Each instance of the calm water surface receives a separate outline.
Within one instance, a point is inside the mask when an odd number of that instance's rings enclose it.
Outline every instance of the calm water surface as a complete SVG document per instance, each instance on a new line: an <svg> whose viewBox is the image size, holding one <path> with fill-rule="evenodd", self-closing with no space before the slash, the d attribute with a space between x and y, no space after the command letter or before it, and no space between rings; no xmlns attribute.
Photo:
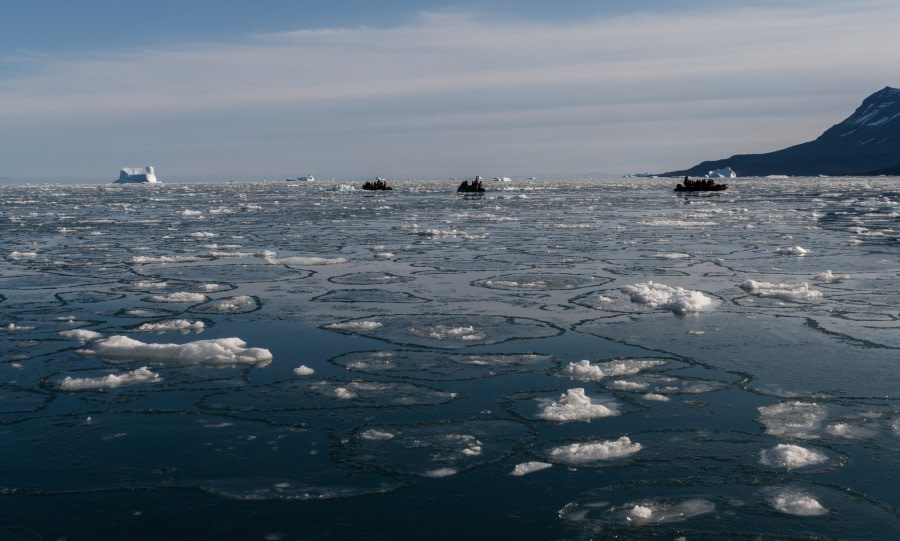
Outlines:
<svg viewBox="0 0 900 541"><path fill-rule="evenodd" d="M805 179L734 179L725 193L678 195L666 179L544 180L490 183L483 195L457 195L454 182L395 181L393 192L369 193L338 182L156 185L0 186L0 539L284 539L900 539L898 368L900 354L900 180L895 178Z"/></svg>

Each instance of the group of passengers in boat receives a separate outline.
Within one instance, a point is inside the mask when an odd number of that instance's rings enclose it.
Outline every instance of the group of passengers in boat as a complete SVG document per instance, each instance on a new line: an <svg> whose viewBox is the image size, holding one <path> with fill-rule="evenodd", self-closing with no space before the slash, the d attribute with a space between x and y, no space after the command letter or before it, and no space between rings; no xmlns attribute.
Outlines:
<svg viewBox="0 0 900 541"><path fill-rule="evenodd" d="M388 189L388 185L387 181L380 178L377 178L375 182L367 181L363 184L363 189L376 190L381 190Z"/></svg>
<svg viewBox="0 0 900 541"><path fill-rule="evenodd" d="M681 183L676 186L676 190L680 191L683 190L713 190L721 188L722 185L718 185L713 179L702 179L692 180L686 175Z"/></svg>
<svg viewBox="0 0 900 541"><path fill-rule="evenodd" d="M482 177L478 176L470 182L468 181L462 181L462 182L457 191L479 192L484 190L481 178Z"/></svg>

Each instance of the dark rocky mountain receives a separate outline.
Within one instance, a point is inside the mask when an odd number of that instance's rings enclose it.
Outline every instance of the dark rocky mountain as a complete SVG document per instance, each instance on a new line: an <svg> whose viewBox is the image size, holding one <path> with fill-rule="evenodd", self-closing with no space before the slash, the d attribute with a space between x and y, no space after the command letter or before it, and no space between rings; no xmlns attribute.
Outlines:
<svg viewBox="0 0 900 541"><path fill-rule="evenodd" d="M712 170L731 167L738 176L790 175L799 176L832 175L900 175L900 89L886 87L865 99L853 114L842 122L831 127L815 140L768 153L736 155L726 159L703 162L685 170L662 173L666 176L703 176Z"/></svg>

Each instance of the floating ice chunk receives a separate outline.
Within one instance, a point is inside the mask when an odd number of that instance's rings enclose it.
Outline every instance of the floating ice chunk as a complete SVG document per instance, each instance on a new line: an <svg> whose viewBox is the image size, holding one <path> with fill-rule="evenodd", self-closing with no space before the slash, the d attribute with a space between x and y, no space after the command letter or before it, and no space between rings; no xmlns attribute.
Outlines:
<svg viewBox="0 0 900 541"><path fill-rule="evenodd" d="M179 303L199 303L204 302L208 299L204 294L187 292L176 292L166 295L155 295L148 298L152 302Z"/></svg>
<svg viewBox="0 0 900 541"><path fill-rule="evenodd" d="M827 270L824 272L819 274L814 277L815 280L824 282L829 283L836 281L847 280L850 278L849 275L837 275L833 274L831 270Z"/></svg>
<svg viewBox="0 0 900 541"><path fill-rule="evenodd" d="M134 329L135 332L155 332L160 333L176 331L186 334L192 331L199 333L205 329L205 322L198 320L193 322L188 320L180 319L168 320L149 323L145 323Z"/></svg>
<svg viewBox="0 0 900 541"><path fill-rule="evenodd" d="M562 371L563 374L575 379L583 381L597 381L605 377L611 377L637 374L646 369L666 364L665 361L660 360L646 359L618 359L609 361L595 363L591 363L587 360L582 360L575 363L569 363Z"/></svg>
<svg viewBox="0 0 900 541"><path fill-rule="evenodd" d="M97 356L112 361L147 361L176 366L193 365L231 366L237 364L252 364L260 367L271 363L272 356L269 350L261 348L247 348L244 341L235 337L196 341L183 344L158 344L144 343L125 336L118 335L94 341L86 348L78 351L84 354Z"/></svg>
<svg viewBox="0 0 900 541"><path fill-rule="evenodd" d="M324 325L325 328L339 330L355 330L368 331L383 327L382 323L374 321L348 321L350 322L334 323Z"/></svg>
<svg viewBox="0 0 900 541"><path fill-rule="evenodd" d="M692 291L677 287L672 287L662 284L657 284L650 282L623 286L622 291L630 296L632 303L643 304L651 308L661 308L681 314L706 310L714 306L714 301L699 291Z"/></svg>
<svg viewBox="0 0 900 541"><path fill-rule="evenodd" d="M624 512L624 519L626 523L634 523L644 525L660 524L680 522L699 515L709 513L715 510L715 503L701 498L695 498L675 503L664 501L645 501L635 504Z"/></svg>
<svg viewBox="0 0 900 541"><path fill-rule="evenodd" d="M552 467L552 464L538 461L530 461L522 463L516 465L510 475L517 476L521 476L538 471Z"/></svg>
<svg viewBox="0 0 900 541"><path fill-rule="evenodd" d="M37 252L24 252L12 251L7 257L12 260L37 259Z"/></svg>
<svg viewBox="0 0 900 541"><path fill-rule="evenodd" d="M546 420L563 422L592 419L618 415L619 413L614 404L610 403L610 407L606 405L593 403L591 398L586 395L583 388L568 389L556 402L548 399L538 399L540 410L537 417Z"/></svg>
<svg viewBox="0 0 900 541"><path fill-rule="evenodd" d="M314 374L315 370L311 368L304 365L301 365L293 369L293 373L298 376L306 376Z"/></svg>
<svg viewBox="0 0 900 541"><path fill-rule="evenodd" d="M655 393L645 393L642 397L646 400L656 401L660 401L665 402L670 401L669 397L661 394Z"/></svg>
<svg viewBox="0 0 900 541"><path fill-rule="evenodd" d="M432 237L457 237L460 233L456 230L445 230L431 229L419 230L416 225L413 232L419 236Z"/></svg>
<svg viewBox="0 0 900 541"><path fill-rule="evenodd" d="M164 281L160 282L146 281L139 281L134 284L134 288L141 289L164 289L169 285Z"/></svg>
<svg viewBox="0 0 900 541"><path fill-rule="evenodd" d="M602 379L605 375L599 366L593 365L587 360L581 360L575 363L570 362L562 371L563 374L575 379L586 381Z"/></svg>
<svg viewBox="0 0 900 541"><path fill-rule="evenodd" d="M649 387L648 383L623 380L614 380L608 384L608 387L614 390L631 391L643 390Z"/></svg>
<svg viewBox="0 0 900 541"><path fill-rule="evenodd" d="M304 266L327 265L333 265L346 263L348 259L342 258L330 258L297 256L284 258L276 258L277 252L271 251L264 251L257 255L262 258L268 265L297 265Z"/></svg>
<svg viewBox="0 0 900 541"><path fill-rule="evenodd" d="M599 461L616 459L628 456L638 452L642 447L640 443L633 443L626 435L616 440L607 440L582 443L574 443L569 445L552 448L549 454L550 458L556 461L574 466L590 464Z"/></svg>
<svg viewBox="0 0 900 541"><path fill-rule="evenodd" d="M58 333L61 337L77 340L83 342L88 342L102 337L103 335L98 332L85 329L74 329L70 330L61 331Z"/></svg>
<svg viewBox="0 0 900 541"><path fill-rule="evenodd" d="M772 448L761 450L760 455L760 463L765 465L779 468L792 469L800 468L806 466L825 462L829 459L825 454L818 451L791 444L779 444Z"/></svg>
<svg viewBox="0 0 900 541"><path fill-rule="evenodd" d="M824 296L820 291L810 289L808 283L796 284L781 283L777 284L747 280L740 285L739 287L748 293L755 296L765 298L775 298L786 301L808 301L820 299Z"/></svg>
<svg viewBox="0 0 900 541"><path fill-rule="evenodd" d="M829 435L849 439L870 439L876 437L877 430L871 426L856 425L844 422L838 422L827 425L826 431Z"/></svg>
<svg viewBox="0 0 900 541"><path fill-rule="evenodd" d="M376 441L386 441L395 438L395 435L389 432L379 430L372 428L374 429L369 429L361 433L360 436L362 439Z"/></svg>
<svg viewBox="0 0 900 541"><path fill-rule="evenodd" d="M244 313L256 310L259 306L255 297L244 295L235 296L212 301L200 307L196 307L192 310L197 311L219 313Z"/></svg>
<svg viewBox="0 0 900 541"><path fill-rule="evenodd" d="M426 471L421 475L432 478L439 478L451 476L456 474L457 470L447 467Z"/></svg>
<svg viewBox="0 0 900 541"><path fill-rule="evenodd" d="M642 521L649 521L653 515L653 510L649 507L641 505L635 505L628 513L629 519L636 519Z"/></svg>
<svg viewBox="0 0 900 541"><path fill-rule="evenodd" d="M775 253L781 255L790 255L803 256L809 253L809 250L798 246L794 246L790 247L780 248L776 250L775 249Z"/></svg>
<svg viewBox="0 0 900 541"><path fill-rule="evenodd" d="M417 336L435 339L436 340L446 340L446 339L467 341L480 340L486 338L486 334L482 331L478 331L472 326L456 326L439 324L422 327L413 327L409 329L410 333Z"/></svg>
<svg viewBox="0 0 900 541"><path fill-rule="evenodd" d="M713 221L692 221L680 220L658 219L656 220L643 220L637 223L640 225L655 227L675 228L676 227L713 227L718 225L718 223Z"/></svg>
<svg viewBox="0 0 900 541"><path fill-rule="evenodd" d="M201 260L201 257L191 256L136 256L127 260L128 263L135 264L146 264L169 263L174 263L195 262Z"/></svg>
<svg viewBox="0 0 900 541"><path fill-rule="evenodd" d="M819 516L828 513L828 509L822 506L818 500L807 492L796 489L787 488L785 489L778 489L770 491L768 499L769 504L779 511L788 514L798 516Z"/></svg>
<svg viewBox="0 0 900 541"><path fill-rule="evenodd" d="M151 383L161 381L159 374L152 372L146 367L142 367L126 373L118 375L114 374L110 374L104 377L96 378L79 378L65 377L60 383L60 388L64 390L78 390L114 388L124 385L128 385L144 383Z"/></svg>
<svg viewBox="0 0 900 541"><path fill-rule="evenodd" d="M345 387L337 387L333 389L334 395L338 398L343 400L347 400L352 399L357 397L356 393Z"/></svg>
<svg viewBox="0 0 900 541"><path fill-rule="evenodd" d="M692 257L686 253L675 252L673 253L657 253L651 254L646 257L657 259L664 259L671 260L686 259Z"/></svg>
<svg viewBox="0 0 900 541"><path fill-rule="evenodd" d="M194 232L189 234L190 237L197 238L209 238L218 236L218 234L212 232L204 231L200 231L198 232Z"/></svg>
<svg viewBox="0 0 900 541"><path fill-rule="evenodd" d="M13 323L10 323L4 328L10 332L27 331L34 330L35 328L34 326L24 325L17 325Z"/></svg>
<svg viewBox="0 0 900 541"><path fill-rule="evenodd" d="M827 414L826 408L816 403L793 401L758 407L759 415L758 420L766 427L765 433L770 435L788 437L793 437L807 439L816 438L821 425Z"/></svg>

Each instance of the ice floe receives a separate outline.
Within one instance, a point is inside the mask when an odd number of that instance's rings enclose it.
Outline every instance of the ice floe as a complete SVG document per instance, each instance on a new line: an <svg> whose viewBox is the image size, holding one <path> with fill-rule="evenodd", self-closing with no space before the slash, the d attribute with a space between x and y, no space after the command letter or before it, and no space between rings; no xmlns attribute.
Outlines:
<svg viewBox="0 0 900 541"><path fill-rule="evenodd" d="M61 337L77 340L82 342L86 342L97 339L103 336L103 334L98 332L85 329L74 329L70 330L61 331L58 333Z"/></svg>
<svg viewBox="0 0 900 541"><path fill-rule="evenodd" d="M395 436L393 433L372 428L360 433L360 438L368 440L389 440L394 438Z"/></svg>
<svg viewBox="0 0 900 541"><path fill-rule="evenodd" d="M774 253L781 255L790 255L803 256L807 255L810 251L806 249L799 246L794 246L792 247L788 247L776 249Z"/></svg>
<svg viewBox="0 0 900 541"><path fill-rule="evenodd" d="M672 502L661 500L642 501L629 506L625 506L620 510L625 521L637 525L648 525L681 522L693 517L715 511L716 505L707 499L697 498L682 501Z"/></svg>
<svg viewBox="0 0 900 541"><path fill-rule="evenodd" d="M653 309L660 308L679 314L708 310L715 305L715 301L701 292L689 290L679 287L673 287L651 281L646 283L639 283L622 287L622 291L630 296L633 303L641 304Z"/></svg>
<svg viewBox="0 0 900 541"><path fill-rule="evenodd" d="M561 422L576 421L588 421L592 419L618 415L619 411L612 400L606 400L606 404L597 403L591 397L587 396L583 388L572 388L562 394L557 401L546 399L538 399L539 407L538 418L545 420Z"/></svg>
<svg viewBox="0 0 900 541"><path fill-rule="evenodd" d="M296 367L292 370L295 375L300 376L306 376L314 374L315 370L305 365L301 365Z"/></svg>
<svg viewBox="0 0 900 541"><path fill-rule="evenodd" d="M758 420L765 426L766 435L807 439L817 438L823 422L827 415L827 410L825 406L816 403L795 401L790 401L757 407L759 414Z"/></svg>
<svg viewBox="0 0 900 541"><path fill-rule="evenodd" d="M105 376L92 378L88 377L82 378L65 377L59 384L60 388L67 391L80 390L97 390L144 383L154 383L162 380L159 374L152 372L148 367L141 367L131 371L121 374L109 374Z"/></svg>
<svg viewBox="0 0 900 541"><path fill-rule="evenodd" d="M168 320L144 323L134 328L134 332L153 332L157 333L174 332L181 332L183 335L191 332L201 333L205 328L205 323L199 320L193 321L182 319L176 319L174 320Z"/></svg>
<svg viewBox="0 0 900 541"><path fill-rule="evenodd" d="M830 283L838 281L849 280L850 276L845 274L843 275L834 275L830 269L815 276L814 280L823 282Z"/></svg>
<svg viewBox="0 0 900 541"><path fill-rule="evenodd" d="M470 325L464 326L457 326L440 324L420 327L410 327L409 332L414 335L439 340L456 340L469 341L482 340L487 336L482 330L476 330L474 326Z"/></svg>
<svg viewBox="0 0 900 541"><path fill-rule="evenodd" d="M12 251L7 257L12 260L31 260L37 258L37 252L26 252Z"/></svg>
<svg viewBox="0 0 900 541"><path fill-rule="evenodd" d="M192 365L229 366L239 364L248 364L260 367L272 362L272 356L269 350L261 348L247 348L247 343L237 337L195 341L184 344L157 343L145 343L125 336L117 335L96 340L78 352L86 355L90 355L117 362L144 361L155 362L166 365Z"/></svg>
<svg viewBox="0 0 900 541"><path fill-rule="evenodd" d="M236 296L213 300L203 304L193 307L190 311L198 313L215 313L230 314L245 313L257 310L260 306L259 301L255 297L247 295Z"/></svg>
<svg viewBox="0 0 900 541"><path fill-rule="evenodd" d="M581 466L590 465L600 461L612 460L630 456L641 450L642 445L636 442L632 442L629 437L623 436L615 440L605 440L581 442L555 447L549 450L548 455L552 461L575 466Z"/></svg>
<svg viewBox="0 0 900 541"><path fill-rule="evenodd" d="M552 356L531 353L511 354L450 354L443 352L415 351L376 351L372 352L354 352L332 359L333 363L353 372L362 372L420 379L470 379L480 377L496 376L514 372L532 372L551 367L555 361Z"/></svg>
<svg viewBox="0 0 900 541"><path fill-rule="evenodd" d="M807 492L799 489L791 488L778 488L767 490L767 497L768 503L777 510L783 513L796 516L820 516L829 512L814 496Z"/></svg>
<svg viewBox="0 0 900 541"><path fill-rule="evenodd" d="M151 296L148 300L152 302L169 303L201 303L207 301L208 297L202 293L182 292L174 292L166 295L157 295Z"/></svg>
<svg viewBox="0 0 900 541"><path fill-rule="evenodd" d="M521 476L552 467L552 464L546 462L536 461L530 461L522 463L516 465L510 475L517 476Z"/></svg>
<svg viewBox="0 0 900 541"><path fill-rule="evenodd" d="M820 464L828 461L828 456L819 451L791 444L779 444L774 447L769 449L765 449L760 452L760 463L769 466L791 470L811 465Z"/></svg>
<svg viewBox="0 0 900 541"><path fill-rule="evenodd" d="M324 328L338 330L372 330L377 329L383 326L382 323L375 321L364 320L360 321L338 322L324 325Z"/></svg>
<svg viewBox="0 0 900 541"><path fill-rule="evenodd" d="M810 289L809 284L805 282L798 284L760 282L753 280L747 280L740 285L740 288L752 295L764 298L775 298L781 300L794 302L805 301L811 301L821 299L824 295L819 291Z"/></svg>
<svg viewBox="0 0 900 541"><path fill-rule="evenodd" d="M575 363L571 362L561 370L561 374L582 381L598 381L603 378L637 374L649 368L665 365L667 361L652 359L617 359L615 360L593 363L588 360L581 360Z"/></svg>
<svg viewBox="0 0 900 541"><path fill-rule="evenodd" d="M268 265L290 265L307 266L330 265L346 264L348 260L344 258L326 258L314 256L297 256L282 258L277 258L277 252L271 251L264 251L258 254Z"/></svg>

